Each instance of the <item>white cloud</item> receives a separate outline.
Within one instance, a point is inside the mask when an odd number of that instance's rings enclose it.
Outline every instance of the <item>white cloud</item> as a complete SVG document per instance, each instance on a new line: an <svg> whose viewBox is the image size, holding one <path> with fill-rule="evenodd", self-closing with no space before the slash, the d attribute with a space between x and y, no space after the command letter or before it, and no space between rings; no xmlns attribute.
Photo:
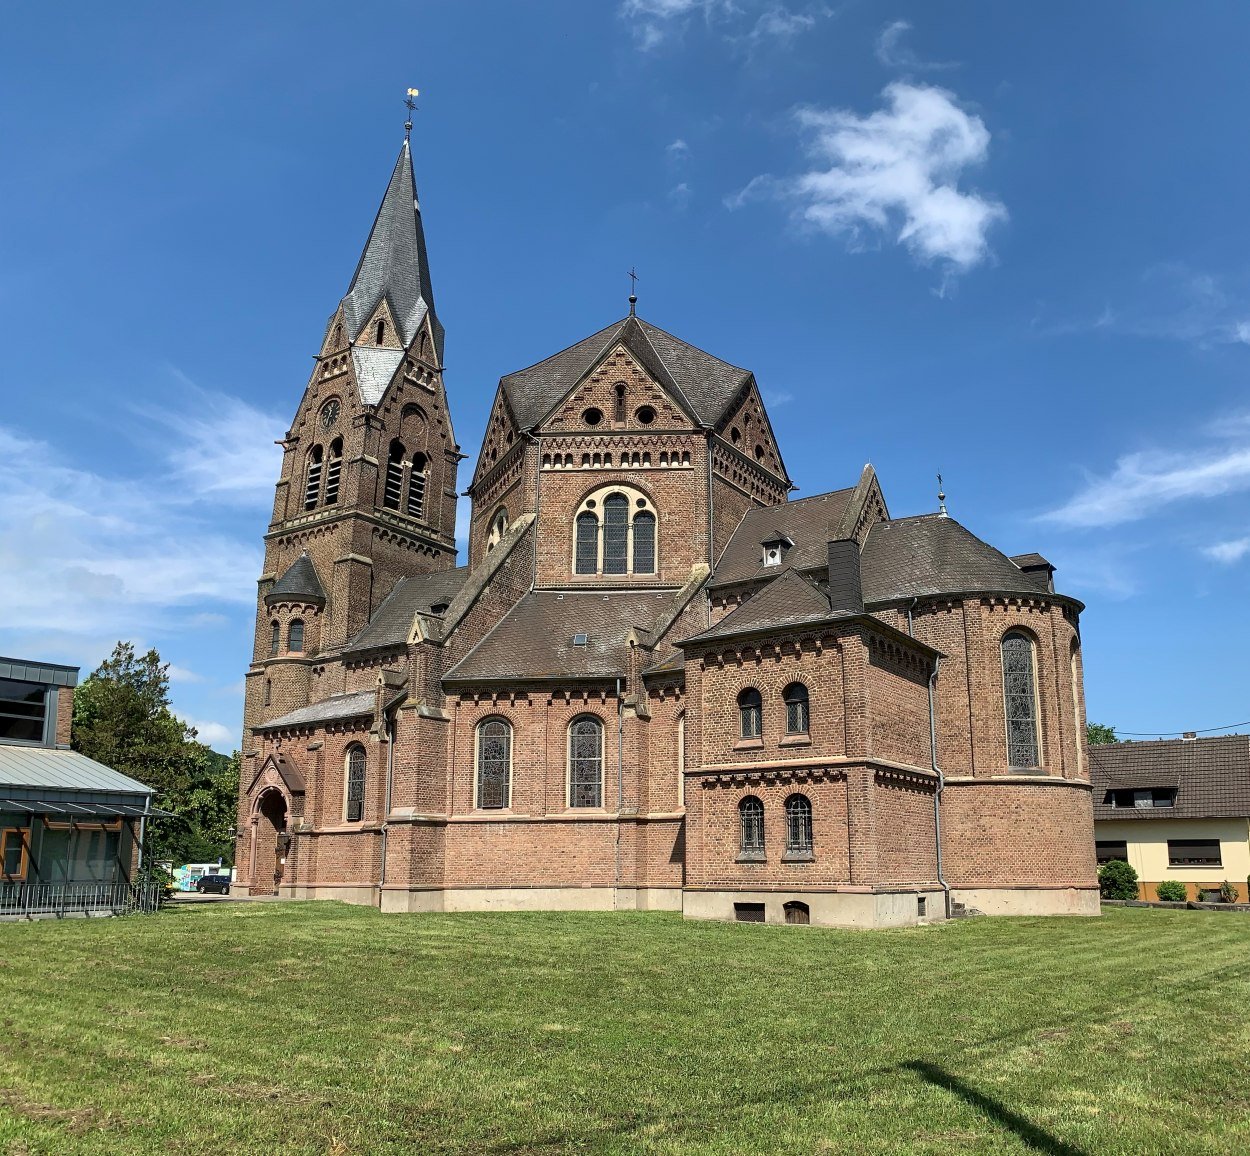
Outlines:
<svg viewBox="0 0 1250 1156"><path fill-rule="evenodd" d="M960 108L953 94L941 88L897 82L883 90L884 107L864 117L848 110L803 108L794 113L797 126L808 135L808 152L816 167L795 178L758 177L725 202L730 209L764 196L793 202L798 219L810 226L862 246L866 233L890 234L922 261L943 263L948 273L964 272L986 259L990 252L987 237L990 227L1008 216L1002 203L956 187L965 169L986 161L991 137L981 118Z"/></svg>
<svg viewBox="0 0 1250 1156"><path fill-rule="evenodd" d="M216 749L228 752L238 747L240 743L241 727L229 727L216 721L200 721L179 715L182 721L196 730L198 741Z"/></svg>
<svg viewBox="0 0 1250 1156"><path fill-rule="evenodd" d="M771 7L761 14L746 38L752 51L767 42L784 44L790 42L802 33L814 27L818 17L811 12L793 12L779 5Z"/></svg>
<svg viewBox="0 0 1250 1156"><path fill-rule="evenodd" d="M1250 552L1250 536L1218 543L1203 549L1202 554L1221 564L1230 565L1239 561Z"/></svg>
<svg viewBox="0 0 1250 1156"><path fill-rule="evenodd" d="M912 49L902 43L903 36L912 30L912 25L906 20L897 20L885 26L878 38L875 51L877 59L888 68L909 71L922 71L945 70L959 67L956 62L921 61Z"/></svg>
<svg viewBox="0 0 1250 1156"><path fill-rule="evenodd" d="M619 10L621 17L630 23L637 46L645 52L653 51L682 32L693 17L701 17L706 27L718 27L727 41L745 47L748 56L767 43L785 45L814 26L819 18L831 15L831 10L823 4L809 5L804 11L796 11L775 0L761 10L760 0L667 0L622 0Z"/></svg>
<svg viewBox="0 0 1250 1156"><path fill-rule="evenodd" d="M693 195L693 191L687 182L680 182L670 190L668 195L670 200L677 209L684 209L688 206Z"/></svg>
<svg viewBox="0 0 1250 1156"><path fill-rule="evenodd" d="M682 162L688 159L690 150L687 142L681 138L677 138L666 147L666 152L672 161Z"/></svg>
<svg viewBox="0 0 1250 1156"><path fill-rule="evenodd" d="M1250 489L1250 448L1220 446L1208 451L1185 454L1142 452L1125 455L1117 459L1114 470L1106 477L1093 477L1082 491L1062 506L1042 516L1046 520L1075 527L1101 527L1139 520L1156 512L1163 506L1187 499L1208 498Z"/></svg>
<svg viewBox="0 0 1250 1156"><path fill-rule="evenodd" d="M168 678L171 683L180 683L191 684L204 682L204 677L189 669L173 664L168 665Z"/></svg>

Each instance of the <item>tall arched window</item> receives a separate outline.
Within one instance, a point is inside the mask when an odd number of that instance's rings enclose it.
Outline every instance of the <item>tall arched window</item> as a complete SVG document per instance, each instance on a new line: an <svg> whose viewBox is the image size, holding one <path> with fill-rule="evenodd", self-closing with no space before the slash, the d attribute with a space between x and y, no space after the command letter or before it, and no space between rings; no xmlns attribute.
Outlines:
<svg viewBox="0 0 1250 1156"><path fill-rule="evenodd" d="M602 807L603 787L603 730L602 723L597 718L585 716L574 721L569 728L569 807Z"/></svg>
<svg viewBox="0 0 1250 1156"><path fill-rule="evenodd" d="M576 517L576 529L575 573L594 575L597 570L598 552L599 519L593 512L583 512Z"/></svg>
<svg viewBox="0 0 1250 1156"><path fill-rule="evenodd" d="M801 683L796 682L788 685L783 692L783 699L786 710L786 734L806 734L809 730L809 699L807 687Z"/></svg>
<svg viewBox="0 0 1250 1156"><path fill-rule="evenodd" d="M604 498L603 573L615 575L628 573L628 546L629 500L624 494L614 493Z"/></svg>
<svg viewBox="0 0 1250 1156"><path fill-rule="evenodd" d="M425 454L417 452L412 459L407 505L407 511L410 516L420 518L424 516L424 508L427 482L428 460Z"/></svg>
<svg viewBox="0 0 1250 1156"><path fill-rule="evenodd" d="M813 848L812 825L812 808L809 798L800 794L788 796L785 806L787 828L786 851L788 855L811 855Z"/></svg>
<svg viewBox="0 0 1250 1156"><path fill-rule="evenodd" d="M364 802L366 757L364 748L358 745L352 745L346 754L345 783L345 817L347 822L359 822L363 820Z"/></svg>
<svg viewBox="0 0 1250 1156"><path fill-rule="evenodd" d="M266 679L264 686L264 706L270 706L272 702L272 679Z"/></svg>
<svg viewBox="0 0 1250 1156"><path fill-rule="evenodd" d="M1036 768L1039 764L1039 741L1036 704L1036 677L1033 641L1022 632L1013 631L1004 636L1001 647L1008 761L1009 768L1022 769Z"/></svg>
<svg viewBox="0 0 1250 1156"><path fill-rule="evenodd" d="M622 424L625 420L625 414L626 386L624 382L618 382L613 386L614 394L614 422Z"/></svg>
<svg viewBox="0 0 1250 1156"><path fill-rule="evenodd" d="M375 344L381 345L385 339L386 329L386 324L385 320L379 320L376 325L375 338Z"/></svg>
<svg viewBox="0 0 1250 1156"><path fill-rule="evenodd" d="M656 524L655 515L643 510L635 516L633 523L633 571L637 574L651 574L655 572L655 532Z"/></svg>
<svg viewBox="0 0 1250 1156"><path fill-rule="evenodd" d="M501 541L507 530L509 519L506 507L500 507L493 516L487 538L486 547L488 553Z"/></svg>
<svg viewBox="0 0 1250 1156"><path fill-rule="evenodd" d="M762 734L762 699L759 691L754 688L745 688L739 695L737 700L740 714L740 734L743 739L749 739L760 738Z"/></svg>
<svg viewBox="0 0 1250 1156"><path fill-rule="evenodd" d="M477 758L476 807L486 809L508 807L510 799L510 778L512 735L511 725L503 719L494 718L481 722L477 729Z"/></svg>
<svg viewBox="0 0 1250 1156"><path fill-rule="evenodd" d="M684 712L678 716L677 723L677 799L679 807L685 808L685 750L686 716Z"/></svg>
<svg viewBox="0 0 1250 1156"><path fill-rule="evenodd" d="M279 621L275 620L271 622L271 631L270 654L273 657L279 653L281 628Z"/></svg>
<svg viewBox="0 0 1250 1156"><path fill-rule="evenodd" d="M304 636L305 632L303 619L293 619L290 623L288 629L288 651L295 653L302 653L304 649Z"/></svg>
<svg viewBox="0 0 1250 1156"><path fill-rule="evenodd" d="M324 502L328 505L336 504L338 499L341 479L343 448L342 438L337 438L330 443L326 469L326 481Z"/></svg>
<svg viewBox="0 0 1250 1156"><path fill-rule="evenodd" d="M306 470L306 483L304 499L304 509L311 509L315 507L319 498L323 464L323 451L321 445L313 446L308 456Z"/></svg>
<svg viewBox="0 0 1250 1156"><path fill-rule="evenodd" d="M752 858L763 859L765 851L764 824L764 807L760 799L754 796L746 796L739 802L740 826L740 856L744 858Z"/></svg>
<svg viewBox="0 0 1250 1156"><path fill-rule="evenodd" d="M1082 722L1080 653L1079 641L1075 640L1071 643L1070 662L1070 674L1074 727L1077 776L1084 775L1085 729Z"/></svg>
<svg viewBox="0 0 1250 1156"><path fill-rule="evenodd" d="M397 439L390 442L384 484L383 504L385 508L400 510L403 479L403 466L405 455L405 446Z"/></svg>

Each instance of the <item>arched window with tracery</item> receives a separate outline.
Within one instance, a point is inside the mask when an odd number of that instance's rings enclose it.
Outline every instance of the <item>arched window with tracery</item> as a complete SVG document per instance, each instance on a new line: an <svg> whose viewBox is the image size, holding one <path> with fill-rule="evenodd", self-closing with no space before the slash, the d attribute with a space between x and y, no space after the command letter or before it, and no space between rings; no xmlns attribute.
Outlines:
<svg viewBox="0 0 1250 1156"><path fill-rule="evenodd" d="M324 501L326 505L336 504L339 494L341 479L343 451L343 443L341 438L336 438L330 443L326 467L326 480Z"/></svg>
<svg viewBox="0 0 1250 1156"><path fill-rule="evenodd" d="M604 517L603 540L603 574L621 575L628 573L628 550L629 500L623 493L614 493L607 496L603 503Z"/></svg>
<svg viewBox="0 0 1250 1156"><path fill-rule="evenodd" d="M383 504L386 509L400 510L403 486L403 473L405 454L405 446L396 438L390 444L384 482Z"/></svg>
<svg viewBox="0 0 1250 1156"><path fill-rule="evenodd" d="M500 507L493 516L487 536L486 545L487 552L491 551L500 542L507 530L509 523L509 517L506 507Z"/></svg>
<svg viewBox="0 0 1250 1156"><path fill-rule="evenodd" d="M364 748L359 745L352 745L347 751L345 761L345 817L347 822L359 822L363 820L364 808L366 756Z"/></svg>
<svg viewBox="0 0 1250 1156"><path fill-rule="evenodd" d="M313 509L317 504L320 493L320 489L323 467L323 448L319 445L315 445L308 454L306 469L306 481L304 499L304 509Z"/></svg>
<svg viewBox="0 0 1250 1156"><path fill-rule="evenodd" d="M1008 764L1012 769L1031 769L1040 766L1040 748L1036 701L1036 671L1033 642L1029 636L1019 631L1011 631L1003 637L1001 648Z"/></svg>
<svg viewBox="0 0 1250 1156"><path fill-rule="evenodd" d="M412 457L407 504L407 511L410 516L420 518L424 517L424 511L427 485L428 459L425 454L418 452Z"/></svg>
<svg viewBox="0 0 1250 1156"><path fill-rule="evenodd" d="M592 716L584 716L577 719L570 725L568 758L569 770L569 807L574 808L597 808L603 806L603 727L600 720Z"/></svg>
<svg viewBox="0 0 1250 1156"><path fill-rule="evenodd" d="M582 501L574 521L573 573L581 575L651 575L657 573L657 516L654 506L646 495L631 487L613 485L596 490Z"/></svg>
<svg viewBox="0 0 1250 1156"><path fill-rule="evenodd" d="M786 733L792 735L808 734L809 729L809 697L807 688L804 684L796 682L788 685L782 693L786 711Z"/></svg>
<svg viewBox="0 0 1250 1156"><path fill-rule="evenodd" d="M740 857L762 859L765 853L764 818L764 807L760 799L754 796L746 796L739 802L740 832Z"/></svg>
<svg viewBox="0 0 1250 1156"><path fill-rule="evenodd" d="M740 736L744 739L756 739L762 736L762 696L756 688L745 688L740 693L737 700L740 717Z"/></svg>
<svg viewBox="0 0 1250 1156"><path fill-rule="evenodd" d="M477 730L477 754L476 807L483 809L507 808L510 804L510 778L512 743L512 727L505 719L493 718L479 723Z"/></svg>
<svg viewBox="0 0 1250 1156"><path fill-rule="evenodd" d="M655 537L656 523L655 516L648 511L640 511L633 520L633 572L637 574L653 574L655 570Z"/></svg>
<svg viewBox="0 0 1250 1156"><path fill-rule="evenodd" d="M295 653L302 653L304 649L305 625L302 619L293 619L290 623L288 629L288 651Z"/></svg>
<svg viewBox="0 0 1250 1156"><path fill-rule="evenodd" d="M597 572L598 560L599 520L595 513L588 511L584 511L576 517L575 573L592 575Z"/></svg>
<svg viewBox="0 0 1250 1156"><path fill-rule="evenodd" d="M795 794L788 797L785 803L786 823L787 827L786 850L787 855L811 855L813 848L812 823L812 808L809 798L800 794Z"/></svg>

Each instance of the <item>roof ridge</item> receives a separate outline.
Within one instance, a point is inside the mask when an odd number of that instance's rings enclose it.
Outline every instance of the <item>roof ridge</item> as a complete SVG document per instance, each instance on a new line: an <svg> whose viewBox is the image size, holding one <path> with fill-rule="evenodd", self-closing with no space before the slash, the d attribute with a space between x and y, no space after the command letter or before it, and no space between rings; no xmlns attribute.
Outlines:
<svg viewBox="0 0 1250 1156"><path fill-rule="evenodd" d="M749 376L752 372L734 363L729 362L686 340L662 328L647 321L643 318L635 316L635 320L639 323L640 327L650 328L665 336L731 368L739 370Z"/></svg>
<svg viewBox="0 0 1250 1156"><path fill-rule="evenodd" d="M611 330L620 329L630 320L626 317L567 345L559 350L544 357L531 364L506 373L500 377L500 384L504 381L537 368L561 356Z"/></svg>

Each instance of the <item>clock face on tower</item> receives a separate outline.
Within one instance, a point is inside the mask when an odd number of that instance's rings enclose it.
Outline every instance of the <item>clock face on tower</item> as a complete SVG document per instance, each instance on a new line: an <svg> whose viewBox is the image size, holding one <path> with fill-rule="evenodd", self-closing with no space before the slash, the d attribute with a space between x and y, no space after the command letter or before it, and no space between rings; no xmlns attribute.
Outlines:
<svg viewBox="0 0 1250 1156"><path fill-rule="evenodd" d="M332 399L323 406L320 416L322 428L328 430L336 423L340 410L339 401Z"/></svg>

